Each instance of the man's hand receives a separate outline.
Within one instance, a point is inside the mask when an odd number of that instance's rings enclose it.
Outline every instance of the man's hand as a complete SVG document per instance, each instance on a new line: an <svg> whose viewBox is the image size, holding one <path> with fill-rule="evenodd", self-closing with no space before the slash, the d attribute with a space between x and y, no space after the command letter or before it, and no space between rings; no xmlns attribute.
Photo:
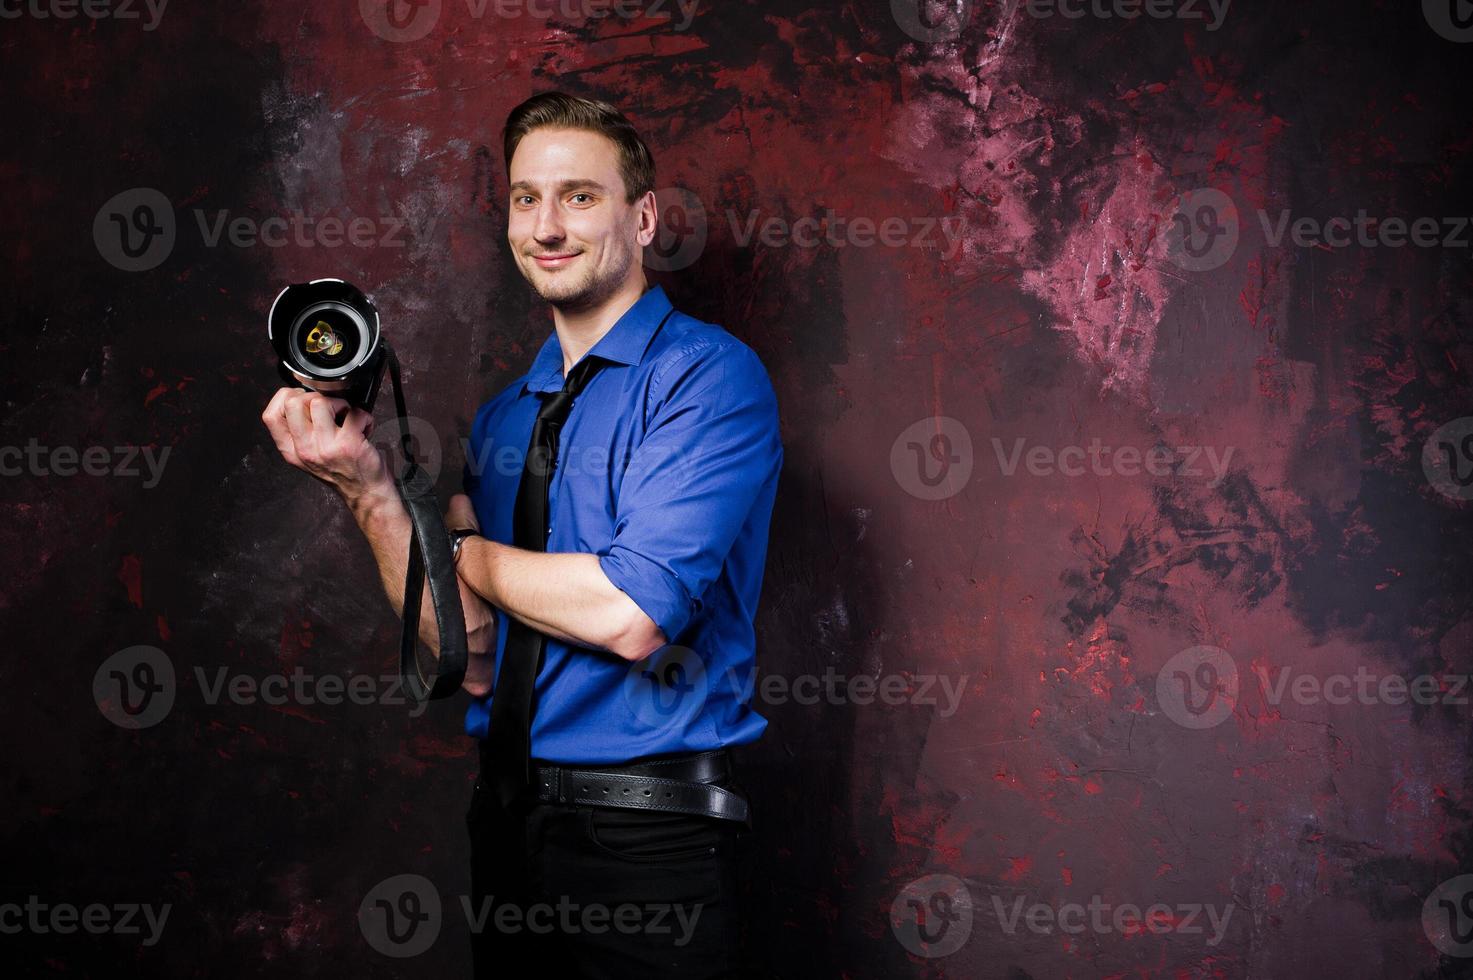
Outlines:
<svg viewBox="0 0 1473 980"><path fill-rule="evenodd" d="M379 449L368 440L373 428L372 414L352 407L346 401L303 389L284 387L277 391L262 414L262 419L285 461L333 487L353 509L367 499L396 495L395 486Z"/></svg>

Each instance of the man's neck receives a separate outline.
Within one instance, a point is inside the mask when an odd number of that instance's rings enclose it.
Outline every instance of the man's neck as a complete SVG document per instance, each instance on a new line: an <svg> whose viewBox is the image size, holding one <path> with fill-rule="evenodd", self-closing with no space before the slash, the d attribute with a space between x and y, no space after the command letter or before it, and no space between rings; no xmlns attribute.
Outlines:
<svg viewBox="0 0 1473 980"><path fill-rule="evenodd" d="M554 326L563 355L562 373L565 377L571 369L613 326L643 295L649 286L642 270L640 275L630 279L617 291L596 307L572 311L553 307Z"/></svg>

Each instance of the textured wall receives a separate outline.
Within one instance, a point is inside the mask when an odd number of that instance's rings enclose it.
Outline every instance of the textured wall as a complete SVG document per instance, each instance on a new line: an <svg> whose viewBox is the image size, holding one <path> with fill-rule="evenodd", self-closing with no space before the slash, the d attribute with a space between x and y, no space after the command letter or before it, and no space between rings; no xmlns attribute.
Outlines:
<svg viewBox="0 0 1473 980"><path fill-rule="evenodd" d="M378 0L97 6L7 1L0 27L5 291L0 503L5 738L2 901L46 906L0 944L11 973L74 976L439 976L467 970L465 808L476 760L456 703L418 712L392 702L396 631L365 547L331 494L279 461L257 416L275 385L262 324L281 283L334 274L369 285L407 362L411 398L452 492L474 407L523 371L551 325L507 258L500 123L523 97L554 87L619 103L655 148L668 224L651 269L685 311L725 326L763 355L781 399L786 457L761 611L759 703L773 726L745 758L758 811L754 949L773 974L797 977L1391 977L1464 975L1470 943L1470 715L1469 505L1447 462L1470 468L1470 125L1465 3L1104 1L1069 8L960 1L918 13L914 1L627 3L634 17L539 16L520 3L437 0L386 10ZM365 896L403 874L424 875L445 904L438 938L412 957L385 955L357 918ZM106 906L109 927L63 935L56 909ZM141 716L122 711L120 691L154 689ZM1432 218L1414 242L1384 219ZM331 704L334 683L355 683L361 703Z"/></svg>

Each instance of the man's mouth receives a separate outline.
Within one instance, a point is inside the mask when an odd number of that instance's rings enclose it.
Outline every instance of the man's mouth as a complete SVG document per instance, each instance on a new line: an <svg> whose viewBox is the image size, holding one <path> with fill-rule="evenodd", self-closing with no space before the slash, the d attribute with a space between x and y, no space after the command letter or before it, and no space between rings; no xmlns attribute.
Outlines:
<svg viewBox="0 0 1473 980"><path fill-rule="evenodd" d="M549 269L562 267L567 264L580 253L572 252L563 252L561 253L548 253L544 255L533 256L540 267Z"/></svg>

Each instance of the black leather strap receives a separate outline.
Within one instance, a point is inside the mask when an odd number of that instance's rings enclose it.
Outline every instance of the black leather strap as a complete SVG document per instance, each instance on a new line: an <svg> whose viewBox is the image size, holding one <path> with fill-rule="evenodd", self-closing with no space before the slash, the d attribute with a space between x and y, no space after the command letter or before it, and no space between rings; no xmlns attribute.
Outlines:
<svg viewBox="0 0 1473 980"><path fill-rule="evenodd" d="M402 389L399 363L392 349L385 349L394 395L404 468L395 483L411 520L412 530L405 589L400 655L402 677L407 694L416 702L449 697L461 688L468 662L466 628L455 567L451 557L447 532L432 478L415 460ZM439 637L438 665L431 679L425 678L418 656L418 633L423 585L427 578Z"/></svg>
<svg viewBox="0 0 1473 980"><path fill-rule="evenodd" d="M705 816L750 824L750 813L747 801L729 789L712 784L730 776L730 762L724 749L689 756L622 766L586 767L535 765L532 772L537 798L544 802L624 808Z"/></svg>

